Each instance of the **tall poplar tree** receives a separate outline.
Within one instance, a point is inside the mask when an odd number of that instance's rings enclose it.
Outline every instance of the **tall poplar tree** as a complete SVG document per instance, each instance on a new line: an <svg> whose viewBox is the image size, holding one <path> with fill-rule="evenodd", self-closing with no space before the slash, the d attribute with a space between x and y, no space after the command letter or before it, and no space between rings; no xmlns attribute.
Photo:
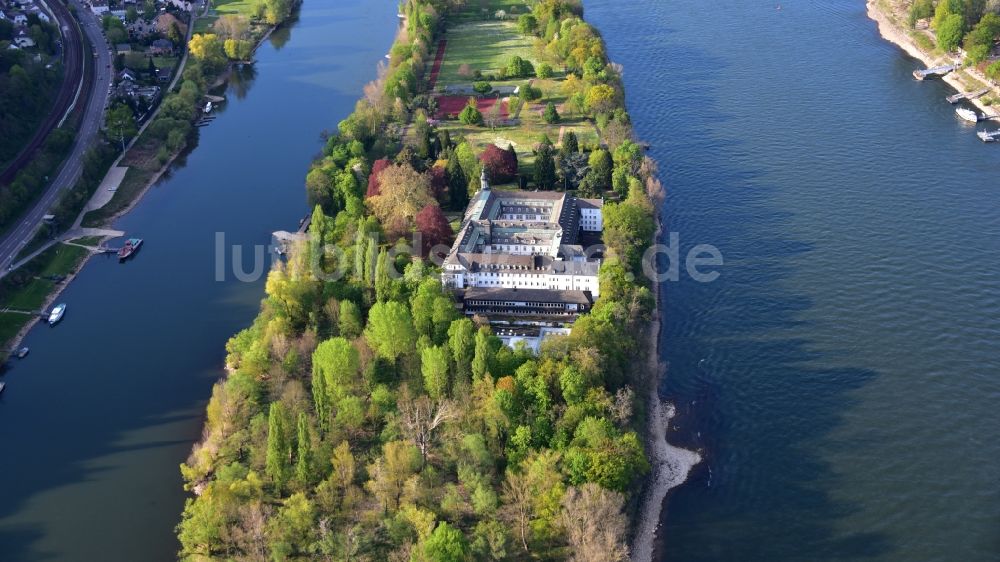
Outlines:
<svg viewBox="0 0 1000 562"><path fill-rule="evenodd" d="M265 472L274 484L277 491L283 489L287 481L291 454L291 444L288 439L287 430L287 415L282 404L278 402L272 402L269 411L267 448L265 464Z"/></svg>

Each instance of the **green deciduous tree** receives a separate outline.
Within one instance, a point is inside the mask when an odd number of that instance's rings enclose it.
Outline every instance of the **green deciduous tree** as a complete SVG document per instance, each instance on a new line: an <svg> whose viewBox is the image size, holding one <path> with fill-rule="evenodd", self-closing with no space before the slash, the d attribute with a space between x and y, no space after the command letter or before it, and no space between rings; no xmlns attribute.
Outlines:
<svg viewBox="0 0 1000 562"><path fill-rule="evenodd" d="M402 303L392 301L376 303L369 312L369 321L364 333L369 344L378 355L393 363L403 354L414 350L417 338L408 307Z"/></svg>
<svg viewBox="0 0 1000 562"><path fill-rule="evenodd" d="M461 531L453 527L446 522L441 522L424 542L420 549L424 558L411 557L411 561L418 560L423 560L435 562L467 562L469 554L469 550L467 542Z"/></svg>
<svg viewBox="0 0 1000 562"><path fill-rule="evenodd" d="M444 346L431 346L423 349L421 353L421 371L423 378L425 391L434 399L447 398L450 389L448 351Z"/></svg>
<svg viewBox="0 0 1000 562"><path fill-rule="evenodd" d="M940 23L936 30L938 42L938 46L945 51L952 51L960 45L964 32L964 21L961 15L957 14L950 14Z"/></svg>

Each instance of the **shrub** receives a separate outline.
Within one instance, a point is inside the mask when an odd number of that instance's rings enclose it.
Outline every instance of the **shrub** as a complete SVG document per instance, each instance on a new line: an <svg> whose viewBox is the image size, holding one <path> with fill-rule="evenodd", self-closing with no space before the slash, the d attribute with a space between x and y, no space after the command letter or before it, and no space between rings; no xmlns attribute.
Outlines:
<svg viewBox="0 0 1000 562"><path fill-rule="evenodd" d="M467 125L481 125L483 122L483 117L477 106L476 98L470 98L469 102L459 115L460 122Z"/></svg>
<svg viewBox="0 0 1000 562"><path fill-rule="evenodd" d="M538 67L537 72L538 77L544 79L551 78L554 73L552 66L546 63L543 63Z"/></svg>
<svg viewBox="0 0 1000 562"><path fill-rule="evenodd" d="M520 88L519 93L519 97L525 101L534 101L539 99L542 97L542 93L541 89L533 87L529 84L525 84Z"/></svg>
<svg viewBox="0 0 1000 562"><path fill-rule="evenodd" d="M477 81L473 83L473 90L480 94L485 94L489 93L493 89L490 83L486 81Z"/></svg>
<svg viewBox="0 0 1000 562"><path fill-rule="evenodd" d="M544 122L550 124L558 123L560 120L560 116L553 102L549 102L546 106L542 116Z"/></svg>

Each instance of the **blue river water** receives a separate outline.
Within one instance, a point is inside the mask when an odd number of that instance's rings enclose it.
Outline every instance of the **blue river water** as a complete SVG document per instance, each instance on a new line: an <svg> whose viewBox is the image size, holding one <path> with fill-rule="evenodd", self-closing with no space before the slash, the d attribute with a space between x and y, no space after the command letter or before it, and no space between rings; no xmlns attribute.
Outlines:
<svg viewBox="0 0 1000 562"><path fill-rule="evenodd" d="M1000 560L1000 161L1000 148L981 143L943 98L954 91L938 81L916 83L909 74L921 64L880 38L862 0L705 2L690 0L586 1L587 16L606 37L612 59L624 66L628 102L640 136L651 143L669 196L661 214L669 231L679 232L683 250L702 243L715 245L725 257L719 280L702 284L685 277L664 287L662 357L668 366L660 391L679 408L672 442L700 450L705 461L666 500L659 558L672 561L731 560L868 560L975 561Z"/></svg>
<svg viewBox="0 0 1000 562"><path fill-rule="evenodd" d="M216 233L223 232L227 246L242 245L251 256L253 246L269 244L271 231L294 228L307 211L303 183L310 160L322 148L320 134L351 112L364 83L375 76L375 65L387 52L396 29L396 4L364 0L308 1L304 3L297 21L275 33L258 52L253 70L240 73L226 91L227 100L213 123L200 131L198 145L116 227L147 241L135 259L123 265L101 258L92 259L59 299L69 305L64 321L55 328L37 326L25 340L32 354L4 375L8 386L0 405L0 560L143 561L175 559L179 546L173 534L185 499L178 467L200 435L206 401L222 370L225 340L252 322L263 294L263 280L241 283L227 266L225 281L216 281Z"/></svg>

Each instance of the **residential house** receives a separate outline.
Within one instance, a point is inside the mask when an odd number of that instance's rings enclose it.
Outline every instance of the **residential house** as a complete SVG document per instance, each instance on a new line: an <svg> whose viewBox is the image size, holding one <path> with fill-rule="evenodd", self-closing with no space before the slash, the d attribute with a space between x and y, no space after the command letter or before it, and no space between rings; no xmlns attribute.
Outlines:
<svg viewBox="0 0 1000 562"><path fill-rule="evenodd" d="M117 54L127 54L132 52L132 48L131 44L127 43L121 43L115 45L115 50Z"/></svg>
<svg viewBox="0 0 1000 562"><path fill-rule="evenodd" d="M168 6L172 6L179 10L190 12L192 8L192 2L185 0L168 0L164 3Z"/></svg>
<svg viewBox="0 0 1000 562"><path fill-rule="evenodd" d="M19 12L14 14L12 20L15 26L23 26L27 25L28 20L26 14Z"/></svg>
<svg viewBox="0 0 1000 562"><path fill-rule="evenodd" d="M109 5L108 0L91 0L90 5L90 9L94 14L98 16L102 16L108 13L110 9Z"/></svg>
<svg viewBox="0 0 1000 562"><path fill-rule="evenodd" d="M153 23L157 32L166 35L170 32L173 26L176 25L181 36L186 36L187 30L187 26L179 19L175 15L168 13L162 13L154 18Z"/></svg>
<svg viewBox="0 0 1000 562"><path fill-rule="evenodd" d="M29 14L34 14L38 17L40 21L47 23L51 23L51 18L47 13L37 6L32 6L29 10Z"/></svg>
<svg viewBox="0 0 1000 562"><path fill-rule="evenodd" d="M13 42L17 47L23 49L33 47L37 44L23 28L14 36Z"/></svg>
<svg viewBox="0 0 1000 562"><path fill-rule="evenodd" d="M174 46L172 42L166 39L161 38L153 41L150 46L149 52L155 56L169 56L173 54L174 50Z"/></svg>
<svg viewBox="0 0 1000 562"><path fill-rule="evenodd" d="M130 81L135 82L138 78L138 73L130 69L126 68L118 73L117 77L119 81Z"/></svg>

